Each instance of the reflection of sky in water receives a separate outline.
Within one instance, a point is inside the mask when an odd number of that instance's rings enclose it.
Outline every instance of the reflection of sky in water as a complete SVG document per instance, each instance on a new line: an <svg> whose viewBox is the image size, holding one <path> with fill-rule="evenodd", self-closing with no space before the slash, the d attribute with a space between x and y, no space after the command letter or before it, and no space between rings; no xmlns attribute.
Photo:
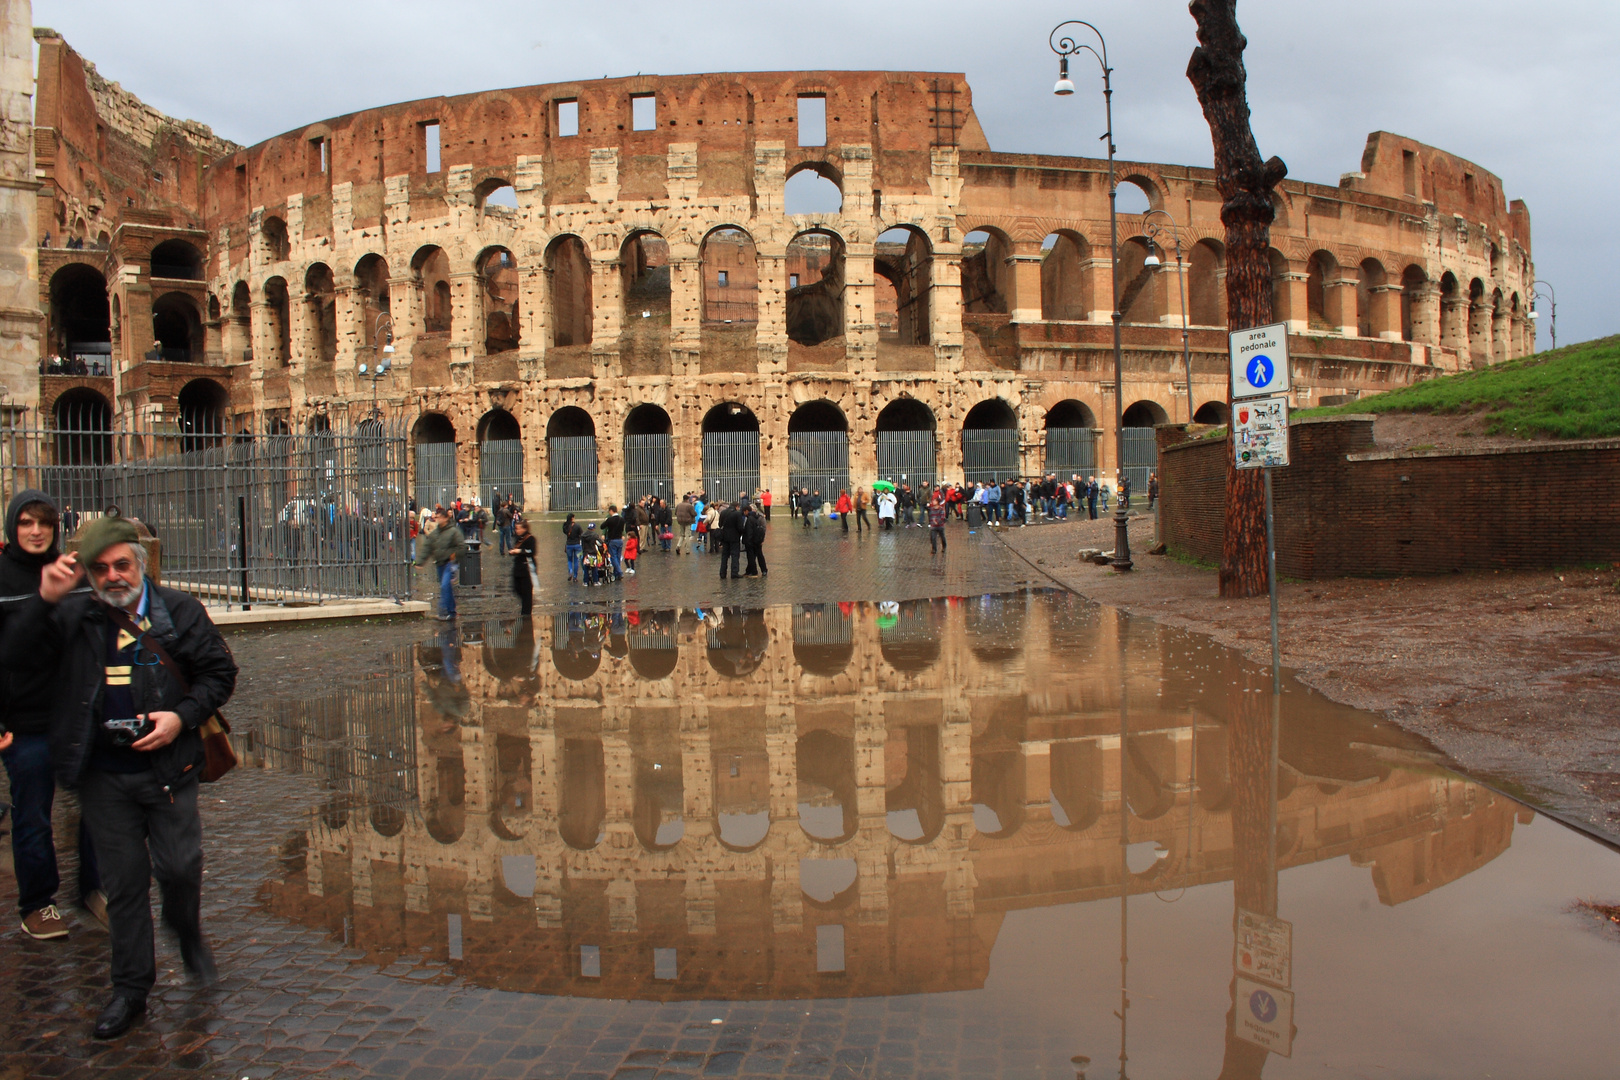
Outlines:
<svg viewBox="0 0 1620 1080"><path fill-rule="evenodd" d="M812 899L821 902L829 902L853 885L857 876L857 862L853 859L818 859L800 858L800 882L802 891Z"/></svg>
<svg viewBox="0 0 1620 1080"><path fill-rule="evenodd" d="M655 837L655 843L660 846L674 845L680 841L684 835L685 827L683 818L676 817L662 821L659 825Z"/></svg>
<svg viewBox="0 0 1620 1080"><path fill-rule="evenodd" d="M975 827L980 833L995 834L1002 831L1002 825L998 814L990 806L976 802L973 806L973 819Z"/></svg>
<svg viewBox="0 0 1620 1080"><path fill-rule="evenodd" d="M1068 828L1073 824L1073 819L1061 804L1055 790L1049 795L1051 812L1054 821L1061 827Z"/></svg>
<svg viewBox="0 0 1620 1080"><path fill-rule="evenodd" d="M925 833L917 809L904 809L902 810L888 811L886 817L888 829L893 835L902 840L913 841L922 839Z"/></svg>
<svg viewBox="0 0 1620 1080"><path fill-rule="evenodd" d="M527 855L502 855L502 874L505 887L516 896L527 898L533 896L536 888L537 878L536 857L532 854Z"/></svg>
<svg viewBox="0 0 1620 1080"><path fill-rule="evenodd" d="M1150 869L1160 860L1168 857L1169 851L1156 841L1144 841L1126 845L1125 859L1127 867L1132 873L1141 874Z"/></svg>
<svg viewBox="0 0 1620 1080"><path fill-rule="evenodd" d="M844 834L844 812L840 805L820 806L801 802L798 807L799 821L805 832L816 839L833 840L841 838Z"/></svg>
<svg viewBox="0 0 1620 1080"><path fill-rule="evenodd" d="M718 828L720 840L729 845L744 848L751 847L764 839L769 829L770 821L768 810L754 813L731 813L721 812L718 816Z"/></svg>

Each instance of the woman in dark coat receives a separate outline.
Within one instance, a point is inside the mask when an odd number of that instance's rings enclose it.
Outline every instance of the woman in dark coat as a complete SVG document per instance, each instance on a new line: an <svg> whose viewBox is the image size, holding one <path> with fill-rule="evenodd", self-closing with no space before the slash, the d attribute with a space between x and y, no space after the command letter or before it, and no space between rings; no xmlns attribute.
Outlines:
<svg viewBox="0 0 1620 1080"><path fill-rule="evenodd" d="M529 529L528 523L520 519L514 523L514 545L507 553L512 559L512 587L520 602L520 614L525 617L529 616L532 610L535 567L536 541Z"/></svg>

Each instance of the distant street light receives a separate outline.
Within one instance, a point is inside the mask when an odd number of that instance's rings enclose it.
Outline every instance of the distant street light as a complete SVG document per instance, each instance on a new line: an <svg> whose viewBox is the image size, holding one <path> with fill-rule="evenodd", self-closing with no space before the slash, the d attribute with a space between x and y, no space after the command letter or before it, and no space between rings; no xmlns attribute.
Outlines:
<svg viewBox="0 0 1620 1080"><path fill-rule="evenodd" d="M372 350L377 351L376 343L382 335L386 326L387 335L386 342L381 346L380 354L369 370L364 362L358 366L358 374L362 377L369 378L372 384L372 406L369 415L371 419L378 419L381 414L378 406L377 383L379 379L390 372L394 350L391 316L387 313L382 313L378 317L374 326L372 338Z"/></svg>
<svg viewBox="0 0 1620 1080"><path fill-rule="evenodd" d="M1535 304L1544 290L1548 298L1550 310L1550 331L1552 348L1556 350L1556 300L1553 288L1549 283L1538 279L1533 284L1533 290L1530 309L1528 316L1530 320L1536 321L1539 316Z"/></svg>
<svg viewBox="0 0 1620 1080"><path fill-rule="evenodd" d="M1090 52L1101 66L1107 130L1101 137L1107 148L1110 213L1110 246L1112 266L1111 274L1115 407L1116 459L1117 479L1124 478L1124 437L1123 433L1121 319L1118 282L1119 254L1117 220L1117 187L1114 164L1116 149L1112 136L1111 105L1111 68L1107 62L1106 41L1094 25L1081 20L1069 20L1056 26L1049 36L1049 46L1060 58L1059 78L1054 87L1054 95L1071 96L1075 89L1068 72L1068 57L1083 51ZM1115 545L1111 565L1118 571L1132 570L1128 536L1128 516L1116 484ZM1072 36L1059 36L1059 32L1070 26L1083 27L1096 36L1098 46L1076 42Z"/></svg>
<svg viewBox="0 0 1620 1080"><path fill-rule="evenodd" d="M1190 361L1189 336L1186 296L1186 265L1183 259L1179 225L1168 211L1156 208L1144 215L1144 232L1150 244L1150 250L1145 261L1145 265L1158 265L1159 261L1153 249L1160 245L1159 238L1167 230L1173 240L1178 269L1178 289L1180 300L1182 350L1187 382L1186 388L1189 426L1193 421L1194 399ZM1148 222L1155 215L1162 215L1169 223L1168 231L1161 222Z"/></svg>

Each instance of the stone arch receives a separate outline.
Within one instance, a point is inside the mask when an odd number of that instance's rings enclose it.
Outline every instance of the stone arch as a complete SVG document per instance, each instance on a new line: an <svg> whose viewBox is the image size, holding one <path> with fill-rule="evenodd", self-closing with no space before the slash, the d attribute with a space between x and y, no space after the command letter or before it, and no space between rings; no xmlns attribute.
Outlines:
<svg viewBox="0 0 1620 1080"><path fill-rule="evenodd" d="M479 419L476 429L479 463L479 503L486 507L494 507L508 495L515 495L517 504L526 505L524 486L524 455L520 422L516 416L506 409L497 407L489 410Z"/></svg>
<svg viewBox="0 0 1620 1080"><path fill-rule="evenodd" d="M591 260L588 248L578 235L566 234L554 239L546 249L545 268L549 283L549 319L552 347L588 346L592 340L592 305Z"/></svg>
<svg viewBox="0 0 1620 1080"><path fill-rule="evenodd" d="M875 298L873 308L880 341L901 345L929 345L931 340L932 284L932 246L925 232L914 225L900 225L886 230L878 236L874 246Z"/></svg>
<svg viewBox="0 0 1620 1080"><path fill-rule="evenodd" d="M599 739L564 738L560 750L560 791L558 818L559 835L567 846L576 850L590 850L596 847L604 836L606 817L605 757L603 745Z"/></svg>
<svg viewBox="0 0 1620 1080"><path fill-rule="evenodd" d="M1165 408L1158 403L1144 398L1133 403L1123 412L1122 425L1127 427L1150 428L1159 424L1168 423L1168 414Z"/></svg>
<svg viewBox="0 0 1620 1080"><path fill-rule="evenodd" d="M474 201L481 220L487 216L492 216L502 219L515 218L518 206L514 187L510 179L502 177L490 177L481 182L474 188Z"/></svg>
<svg viewBox="0 0 1620 1080"><path fill-rule="evenodd" d="M520 291L519 274L516 259L506 247L494 246L483 250L475 263L481 294L481 323L484 334L483 346L486 356L517 349L520 341L519 295Z"/></svg>
<svg viewBox="0 0 1620 1080"><path fill-rule="evenodd" d="M967 412L962 425L962 469L966 483L998 483L1018 476L1020 471L1018 416L1011 404L998 396L979 401Z"/></svg>
<svg viewBox="0 0 1620 1080"><path fill-rule="evenodd" d="M1416 264L1409 264L1402 272L1400 302L1400 325L1402 341L1413 342L1423 340L1427 342L1432 340L1429 336L1432 330L1425 330L1423 324L1429 316L1424 312L1429 302L1429 282L1425 270Z"/></svg>
<svg viewBox="0 0 1620 1080"><path fill-rule="evenodd" d="M1197 424L1222 425L1228 423L1230 414L1229 407L1225 401L1217 400L1212 400L1199 405L1193 416L1193 422Z"/></svg>
<svg viewBox="0 0 1620 1080"><path fill-rule="evenodd" d="M456 431L449 417L441 412L423 412L412 427L415 471L415 492L418 507L432 508L438 505L449 507L455 500L457 488L456 463Z"/></svg>
<svg viewBox="0 0 1620 1080"><path fill-rule="evenodd" d="M1387 284L1387 273L1381 262L1377 258L1368 257L1359 264L1356 286L1357 314L1357 336L1375 338L1381 335L1388 320L1385 310L1387 298L1381 291Z"/></svg>
<svg viewBox="0 0 1620 1080"><path fill-rule="evenodd" d="M1118 177L1119 192L1118 201L1120 214L1140 215L1154 209L1161 209L1164 204L1164 185L1156 178L1140 171Z"/></svg>
<svg viewBox="0 0 1620 1080"><path fill-rule="evenodd" d="M337 335L335 281L332 270L324 263L313 263L305 274L305 294L312 361L329 365L336 360Z"/></svg>
<svg viewBox="0 0 1620 1080"><path fill-rule="evenodd" d="M753 411L739 402L727 401L715 405L706 412L701 423L703 490L709 498L731 501L739 491L753 492L760 487L760 425Z"/></svg>
<svg viewBox="0 0 1620 1080"><path fill-rule="evenodd" d="M669 413L660 405L644 402L627 410L623 426L624 496L626 504L633 505L646 495L655 495L667 502L673 502L675 498L673 475L673 425Z"/></svg>
<svg viewBox="0 0 1620 1080"><path fill-rule="evenodd" d="M845 248L842 238L829 229L811 229L797 234L787 246L785 264L788 280L786 307L786 325L789 338L798 344L812 346L843 337L844 331Z"/></svg>
<svg viewBox="0 0 1620 1080"><path fill-rule="evenodd" d="M1194 244L1188 256L1187 279L1187 315L1190 325L1223 327L1227 325L1225 298L1225 248L1219 241L1205 237Z"/></svg>
<svg viewBox="0 0 1620 1080"><path fill-rule="evenodd" d="M200 449L218 444L226 431L229 402L229 393L223 385L211 378L196 378L186 383L176 395L184 450Z"/></svg>
<svg viewBox="0 0 1620 1080"><path fill-rule="evenodd" d="M265 311L270 324L265 335L271 352L264 365L266 369L287 367L291 361L291 329L289 292L284 278L276 276L267 280L264 285Z"/></svg>
<svg viewBox="0 0 1620 1080"><path fill-rule="evenodd" d="M1332 294L1339 278L1339 261L1328 251L1319 249L1309 256L1307 263L1307 305L1309 329L1317 331L1338 331L1343 324L1340 320L1336 301Z"/></svg>
<svg viewBox="0 0 1620 1080"><path fill-rule="evenodd" d="M1150 476L1157 468L1157 450L1155 426L1168 422L1168 411L1156 401L1138 400L1123 411L1121 422L1124 447L1123 475L1129 478L1132 494L1143 495L1147 493Z"/></svg>
<svg viewBox="0 0 1620 1080"><path fill-rule="evenodd" d="M649 229L635 229L621 244L619 263L621 283L620 355L627 374L663 374L670 370L669 349L671 321L672 270L669 245L661 234Z"/></svg>
<svg viewBox="0 0 1620 1080"><path fill-rule="evenodd" d="M421 291L423 332L429 334L450 332L452 325L453 313L452 290L449 279L450 265L448 257L440 246L426 245L417 250L412 259L411 266L418 287Z"/></svg>
<svg viewBox="0 0 1620 1080"><path fill-rule="evenodd" d="M816 729L799 735L796 746L797 805L800 828L812 839L822 843L835 844L845 842L854 836L858 827L857 784L854 739L823 729Z"/></svg>
<svg viewBox="0 0 1620 1080"><path fill-rule="evenodd" d="M49 301L49 338L47 347L69 360L82 355L95 359L110 359L112 335L110 307L105 276L97 268L77 262L63 265L51 276L48 289Z"/></svg>
<svg viewBox="0 0 1620 1080"><path fill-rule="evenodd" d="M171 239L158 244L153 248L150 258L151 275L155 278L177 280L203 280L204 255L197 247L185 240Z"/></svg>
<svg viewBox="0 0 1620 1080"><path fill-rule="evenodd" d="M290 257L290 242L288 229L284 219L275 215L266 215L262 221L260 232L268 262L273 263L287 261Z"/></svg>
<svg viewBox="0 0 1620 1080"><path fill-rule="evenodd" d="M1073 399L1065 399L1050 406L1044 417L1044 456L1043 471L1064 480L1075 476L1086 477L1096 473L1096 430L1099 426L1092 410L1085 404Z"/></svg>
<svg viewBox="0 0 1620 1080"><path fill-rule="evenodd" d="M895 484L908 483L915 488L937 482L937 422L934 412L920 400L909 396L901 396L891 401L881 409L875 421L877 477Z"/></svg>
<svg viewBox="0 0 1620 1080"><path fill-rule="evenodd" d="M1460 286L1456 276L1451 270L1443 271L1438 283L1441 311L1439 344L1442 348L1459 349L1467 337L1466 308L1460 295Z"/></svg>
<svg viewBox="0 0 1620 1080"><path fill-rule="evenodd" d="M201 359L205 348L204 328L196 300L187 294L179 292L169 292L153 301L152 320L154 338L161 348L161 359L172 362L191 362Z"/></svg>
<svg viewBox="0 0 1620 1080"><path fill-rule="evenodd" d="M700 250L702 293L702 322L710 327L755 325L758 321L758 283L757 250L752 236L745 230L733 225L721 225L710 230L704 237Z"/></svg>
<svg viewBox="0 0 1620 1080"><path fill-rule="evenodd" d="M962 310L968 314L1009 314L1008 299L1011 269L1006 263L1013 249L1011 241L999 228L980 226L964 234L961 267Z"/></svg>
<svg viewBox="0 0 1620 1080"><path fill-rule="evenodd" d="M841 211L843 199L841 172L829 163L817 160L799 162L786 172L783 191L783 212L788 215L811 215L836 214Z"/></svg>
<svg viewBox="0 0 1620 1080"><path fill-rule="evenodd" d="M43 484L57 499L63 509L96 509L105 505L104 469L113 463L112 408L107 398L89 387L73 386L61 393L51 405L51 414L56 430L54 441L55 456L49 480Z"/></svg>
<svg viewBox="0 0 1620 1080"><path fill-rule="evenodd" d="M835 501L838 492L850 489L848 442L848 421L843 411L836 403L824 398L801 403L788 419L789 482L792 489L808 488L822 491L829 502Z"/></svg>
<svg viewBox="0 0 1620 1080"><path fill-rule="evenodd" d="M1282 252L1275 248L1270 248L1269 253L1273 315L1273 321L1292 324L1301 321L1301 314L1296 311L1289 276L1292 272L1292 263Z"/></svg>
<svg viewBox="0 0 1620 1080"><path fill-rule="evenodd" d="M226 329L226 355L232 360L240 359L246 361L252 359L252 335L251 331L252 311L251 289L246 281L237 281L232 288L228 321Z"/></svg>
<svg viewBox="0 0 1620 1080"><path fill-rule="evenodd" d="M570 405L557 408L548 419L546 432L549 505L552 510L590 510L599 506L599 461L594 418L583 408Z"/></svg>
<svg viewBox="0 0 1620 1080"><path fill-rule="evenodd" d="M1071 229L1060 229L1048 235L1043 241L1041 280L1042 318L1051 321L1081 321L1087 319L1094 307L1092 291L1093 279L1090 269L1092 256L1091 245L1083 235Z"/></svg>
<svg viewBox="0 0 1620 1080"><path fill-rule="evenodd" d="M360 344L362 348L374 350L392 341L389 274L389 266L385 257L377 253L368 253L357 261L354 268L354 300L360 316ZM380 357L372 356L372 363Z"/></svg>

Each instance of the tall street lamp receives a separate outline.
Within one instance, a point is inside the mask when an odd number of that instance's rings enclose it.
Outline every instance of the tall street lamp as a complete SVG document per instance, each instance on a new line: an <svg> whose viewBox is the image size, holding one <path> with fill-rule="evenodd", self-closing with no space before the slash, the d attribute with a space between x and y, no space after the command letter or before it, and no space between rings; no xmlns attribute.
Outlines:
<svg viewBox="0 0 1620 1080"><path fill-rule="evenodd" d="M377 385L379 379L390 372L394 350L391 316L387 313L382 313L377 317L372 336L374 353L378 350L377 342L381 337L386 325L387 337L375 361L368 372L368 367L364 362L358 366L358 373L361 377L369 378L372 384L372 406L369 415L371 419L378 419L381 414L378 406Z"/></svg>
<svg viewBox="0 0 1620 1080"><path fill-rule="evenodd" d="M1119 256L1117 221L1117 188L1114 163L1116 148L1112 138L1111 103L1111 68L1108 64L1105 39L1094 25L1081 20L1070 20L1059 24L1049 35L1049 46L1060 58L1060 74L1053 91L1056 96L1070 96L1076 91L1068 70L1068 58L1082 51L1090 52L1101 66L1107 131L1100 137L1107 147L1110 224L1111 273L1116 451L1117 477L1124 478L1124 438L1123 433L1121 323L1118 282ZM1115 530L1115 547L1111 564L1116 571L1129 571L1132 567L1128 537L1128 514L1116 489ZM1077 41L1064 30L1070 27L1083 27L1096 37L1097 46Z"/></svg>
<svg viewBox="0 0 1620 1080"><path fill-rule="evenodd" d="M1189 425L1193 422L1194 400L1190 362L1189 335L1186 296L1186 264L1184 260L1180 236L1180 227L1171 214L1163 209L1153 209L1144 216L1144 233L1150 244L1150 249L1144 265L1160 265L1155 249L1163 246L1159 239L1167 230L1173 241L1178 270L1178 289L1180 301L1182 351L1187 382L1186 389ZM1168 231L1161 222L1147 220L1155 215L1162 215L1169 223Z"/></svg>
<svg viewBox="0 0 1620 1080"><path fill-rule="evenodd" d="M1533 284L1533 290L1530 309L1528 316L1533 322L1539 318L1536 303L1544 291L1548 298L1550 309L1550 328L1552 349L1556 349L1556 300L1553 288L1549 283L1538 279Z"/></svg>

